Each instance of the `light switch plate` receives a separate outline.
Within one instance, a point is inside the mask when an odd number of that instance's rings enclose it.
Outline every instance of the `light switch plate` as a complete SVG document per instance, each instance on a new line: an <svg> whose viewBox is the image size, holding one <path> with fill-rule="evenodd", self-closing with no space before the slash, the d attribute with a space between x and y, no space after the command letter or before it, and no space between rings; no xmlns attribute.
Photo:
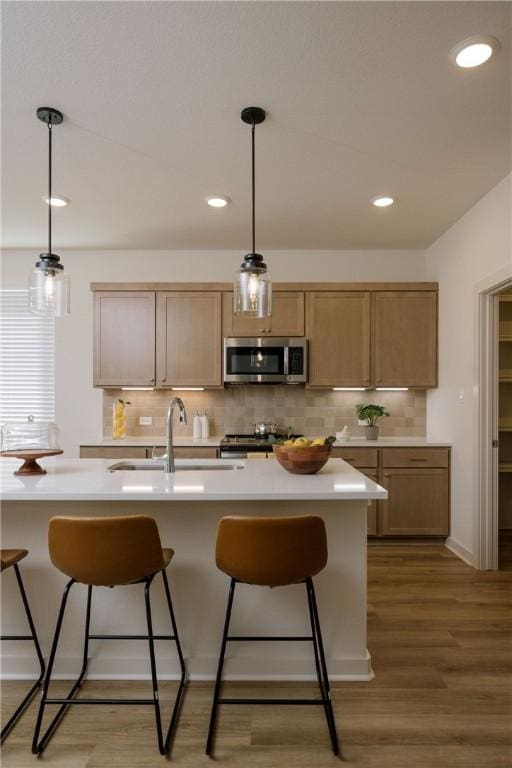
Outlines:
<svg viewBox="0 0 512 768"><path fill-rule="evenodd" d="M152 425L152 417L150 416L140 416L139 419L139 425L144 426L148 426Z"/></svg>

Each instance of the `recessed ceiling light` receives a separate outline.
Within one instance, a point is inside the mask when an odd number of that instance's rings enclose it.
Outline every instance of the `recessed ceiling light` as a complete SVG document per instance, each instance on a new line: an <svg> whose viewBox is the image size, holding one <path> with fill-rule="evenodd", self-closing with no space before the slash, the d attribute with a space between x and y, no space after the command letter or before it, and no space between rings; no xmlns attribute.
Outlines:
<svg viewBox="0 0 512 768"><path fill-rule="evenodd" d="M378 196L371 199L374 206L379 207L386 207L390 206L395 202L393 197L389 196Z"/></svg>
<svg viewBox="0 0 512 768"><path fill-rule="evenodd" d="M452 50L451 55L457 65L462 68L471 68L479 66L487 61L497 49L499 45L498 41L494 38L489 36L473 36L462 41Z"/></svg>
<svg viewBox="0 0 512 768"><path fill-rule="evenodd" d="M50 203L53 207L62 207L67 206L71 202L70 198L62 196L56 195L52 195ZM48 204L49 200L47 196L43 195L41 199Z"/></svg>
<svg viewBox="0 0 512 768"><path fill-rule="evenodd" d="M218 195L213 196L206 197L206 201L209 206L216 208L222 208L228 205L231 201L229 197Z"/></svg>

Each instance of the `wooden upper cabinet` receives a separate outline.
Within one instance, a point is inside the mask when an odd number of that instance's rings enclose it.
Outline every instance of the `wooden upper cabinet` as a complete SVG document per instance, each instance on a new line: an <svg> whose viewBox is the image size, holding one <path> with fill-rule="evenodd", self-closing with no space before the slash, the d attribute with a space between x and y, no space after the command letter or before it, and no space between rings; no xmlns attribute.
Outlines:
<svg viewBox="0 0 512 768"><path fill-rule="evenodd" d="M204 291L157 292L157 322L156 363L158 387L177 386L195 386L218 387L222 386L222 363L221 308L221 293Z"/></svg>
<svg viewBox="0 0 512 768"><path fill-rule="evenodd" d="M372 337L373 377L376 386L392 386L433 387L437 386L437 293L433 291L404 291L388 292L382 291L373 294L373 333Z"/></svg>
<svg viewBox="0 0 512 768"><path fill-rule="evenodd" d="M304 291L273 291L272 298L272 316L266 319L250 318L233 314L233 292L224 292L222 297L223 305L223 336L228 337L256 337L264 335L276 337L301 337L305 335L304 311Z"/></svg>
<svg viewBox="0 0 512 768"><path fill-rule="evenodd" d="M107 291L94 293L94 346L93 379L94 386L102 387L131 385L138 386L153 386L155 382L155 292Z"/></svg>
<svg viewBox="0 0 512 768"><path fill-rule="evenodd" d="M370 382L370 293L353 291L341 292L308 292L307 297L307 333L309 344L309 370L308 385L313 386L325 387L340 386L368 386Z"/></svg>

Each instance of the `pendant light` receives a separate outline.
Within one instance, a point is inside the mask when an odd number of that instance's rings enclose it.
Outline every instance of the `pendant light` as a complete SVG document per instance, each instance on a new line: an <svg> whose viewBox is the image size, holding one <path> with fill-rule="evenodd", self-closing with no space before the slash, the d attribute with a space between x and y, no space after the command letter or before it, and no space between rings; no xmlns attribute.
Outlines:
<svg viewBox="0 0 512 768"><path fill-rule="evenodd" d="M272 290L271 277L261 255L256 253L255 242L255 126L265 120L266 114L264 110L258 107L249 107L242 110L241 117L243 122L251 125L252 163L252 252L246 255L234 278L234 313L250 317L264 318L271 316L271 304Z"/></svg>
<svg viewBox="0 0 512 768"><path fill-rule="evenodd" d="M46 253L41 253L37 262L30 275L29 284L29 308L31 312L38 315L53 316L61 316L69 314L69 278L60 262L60 257L52 252L52 205L48 202L48 249ZM48 201L52 201L52 130L54 125L59 125L63 120L63 115L59 110L49 107L39 107L36 112L38 119L47 124L49 145L48 156Z"/></svg>

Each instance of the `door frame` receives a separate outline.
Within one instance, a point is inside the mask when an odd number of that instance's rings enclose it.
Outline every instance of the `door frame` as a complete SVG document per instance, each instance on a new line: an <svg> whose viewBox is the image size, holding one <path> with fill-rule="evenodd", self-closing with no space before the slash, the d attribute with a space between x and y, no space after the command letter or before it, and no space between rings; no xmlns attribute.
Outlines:
<svg viewBox="0 0 512 768"><path fill-rule="evenodd" d="M475 431L474 512L473 539L473 564L475 568L486 570L496 570L498 566L498 396L499 389L498 374L498 337L499 305L498 294L504 290L512 287L512 267L507 267L476 286L475 294L477 327L475 335L477 347L476 353L477 369L477 396L475 400L475 423L478 427Z"/></svg>

